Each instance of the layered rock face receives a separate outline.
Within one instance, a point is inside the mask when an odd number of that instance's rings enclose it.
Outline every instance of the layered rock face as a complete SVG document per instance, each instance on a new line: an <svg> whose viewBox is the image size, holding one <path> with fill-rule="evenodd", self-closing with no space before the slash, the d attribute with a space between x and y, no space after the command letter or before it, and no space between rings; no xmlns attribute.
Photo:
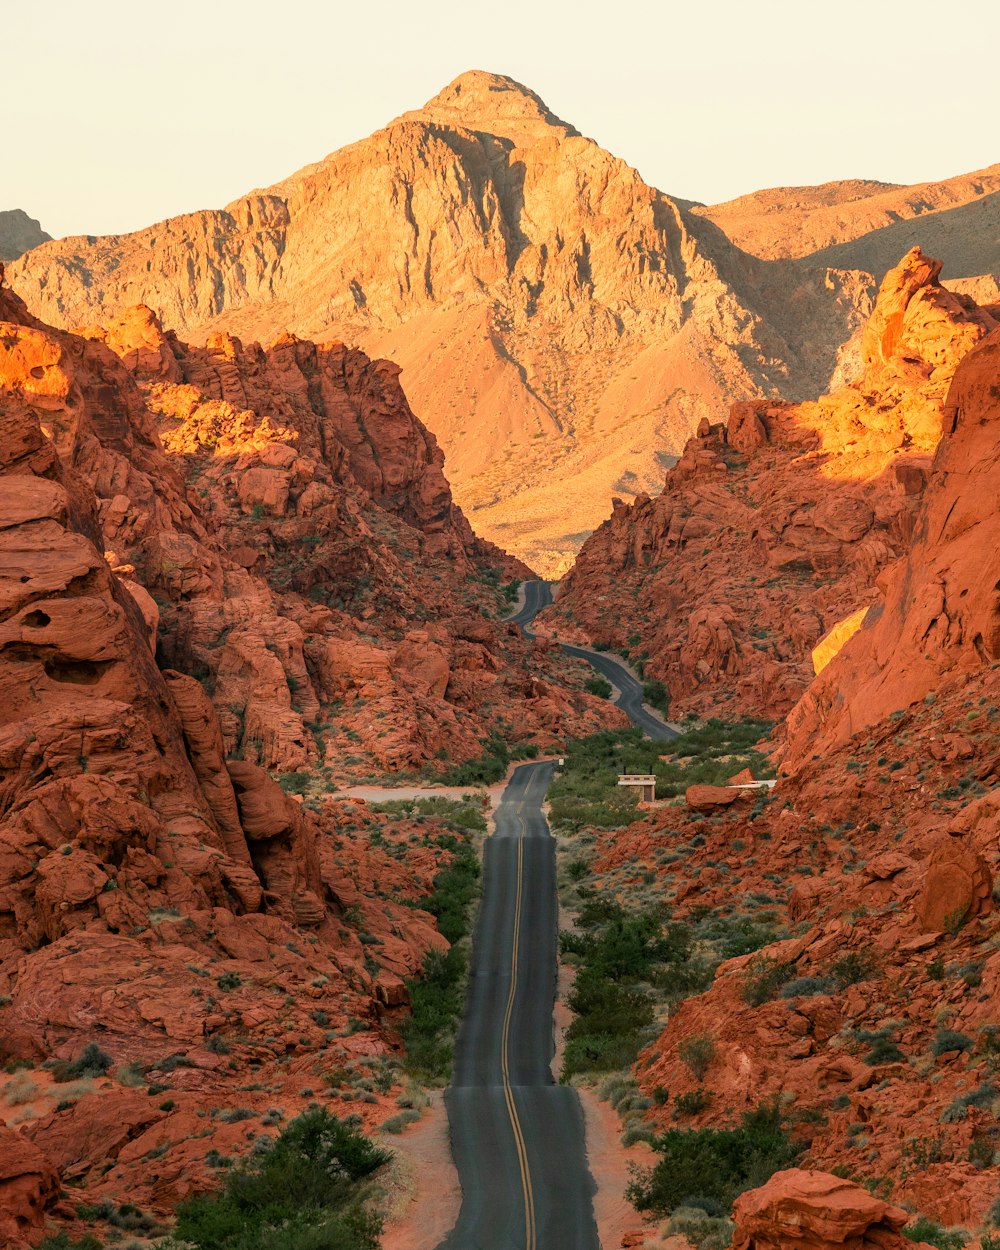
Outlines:
<svg viewBox="0 0 1000 1250"><path fill-rule="evenodd" d="M781 393L797 398L822 391L870 293L868 277L762 262L735 249L713 224L643 182L635 171L552 115L536 95L508 78L478 72L462 75L425 106L279 184L220 210L178 218L133 235L50 243L11 267L11 282L46 319L65 328L118 316L128 305L147 303L164 323L201 343L217 329L268 343L287 331L313 340L335 336L402 365L408 394L446 451L457 497L482 532L549 573L561 566L600 516L611 489L630 495L659 484L664 454L676 454L702 417L716 411L724 399Z"/></svg>
<svg viewBox="0 0 1000 1250"><path fill-rule="evenodd" d="M914 1243L902 1235L902 1229L909 1219L908 1213L873 1196L860 1186L828 1174L800 1169L791 1169L774 1175L765 1186L741 1196L734 1205L734 1250L830 1250L834 1247L856 1250L905 1250Z"/></svg>
<svg viewBox="0 0 1000 1250"><path fill-rule="evenodd" d="M772 716L787 712L868 608L879 600L876 582L882 570L909 548L942 424L942 401L960 360L1000 319L940 285L940 264L914 249L885 277L873 314L854 345L856 381L815 402L800 405L744 403L732 405L726 423L705 421L667 477L661 495L615 506L612 517L586 541L543 628L591 640L645 657L646 673L667 682L676 712Z"/></svg>

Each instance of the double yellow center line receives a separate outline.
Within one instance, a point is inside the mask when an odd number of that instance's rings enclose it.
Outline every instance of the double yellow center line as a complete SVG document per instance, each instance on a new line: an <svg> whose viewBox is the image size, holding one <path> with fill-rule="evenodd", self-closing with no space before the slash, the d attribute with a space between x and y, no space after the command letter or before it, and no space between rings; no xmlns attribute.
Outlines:
<svg viewBox="0 0 1000 1250"><path fill-rule="evenodd" d="M509 1036L517 986L523 883L523 852L526 827L522 812L523 803L518 806L517 815L522 832L517 842L517 879L511 964L510 986L502 1028L501 1041L501 1070L503 1091L515 1141L524 1197L526 1250L536 1250L536 1233L533 1189L524 1138L509 1077Z"/></svg>

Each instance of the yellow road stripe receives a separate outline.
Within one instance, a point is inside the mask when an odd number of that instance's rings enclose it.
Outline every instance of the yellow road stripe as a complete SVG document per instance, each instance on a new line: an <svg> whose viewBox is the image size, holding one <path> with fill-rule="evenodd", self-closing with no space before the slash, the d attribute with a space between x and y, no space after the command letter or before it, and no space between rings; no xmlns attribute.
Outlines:
<svg viewBox="0 0 1000 1250"><path fill-rule="evenodd" d="M521 1176L525 1208L525 1232L526 1250L536 1250L536 1235L533 1190L525 1143L509 1078L509 1034L516 992L523 885L523 850L526 826L519 807L517 813L521 828L517 849L517 888L515 906L510 988L502 1028L502 1045L501 1056L502 1082L506 1104L513 1131Z"/></svg>

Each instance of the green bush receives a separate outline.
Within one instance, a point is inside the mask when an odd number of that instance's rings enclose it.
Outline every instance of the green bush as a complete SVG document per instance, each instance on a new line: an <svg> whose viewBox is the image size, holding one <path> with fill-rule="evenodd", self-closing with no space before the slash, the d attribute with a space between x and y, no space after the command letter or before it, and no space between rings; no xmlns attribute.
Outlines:
<svg viewBox="0 0 1000 1250"><path fill-rule="evenodd" d="M438 779L442 785L455 786L478 785L491 785L503 779L506 775L511 759L509 747L501 735L494 731L483 745L483 752L479 757L454 766L443 774Z"/></svg>
<svg viewBox="0 0 1000 1250"><path fill-rule="evenodd" d="M651 1212L658 1216L669 1215L678 1208L695 1206L717 1211L727 1208L740 1193L763 1184L776 1172L793 1165L803 1146L791 1139L782 1122L776 1101L745 1114L738 1128L671 1129L653 1141L653 1148L661 1156L653 1168L638 1172L629 1187L628 1196L638 1210Z"/></svg>
<svg viewBox="0 0 1000 1250"><path fill-rule="evenodd" d="M600 675L594 675L586 680L584 684L585 689L590 693L606 699L610 698L613 692L613 688L610 682Z"/></svg>
<svg viewBox="0 0 1000 1250"><path fill-rule="evenodd" d="M854 984L873 979L876 974L876 967L873 959L868 953L858 952L851 952L834 963L830 969L830 974L839 989L844 989Z"/></svg>
<svg viewBox="0 0 1000 1250"><path fill-rule="evenodd" d="M697 1115L710 1105L712 1098L712 1092L700 1087L676 1096L674 1102L676 1116L685 1115Z"/></svg>
<svg viewBox="0 0 1000 1250"><path fill-rule="evenodd" d="M643 698L645 703L657 709L665 717L669 714L670 702L670 695L664 683L658 679L653 679L643 682Z"/></svg>
<svg viewBox="0 0 1000 1250"><path fill-rule="evenodd" d="M60 1065L55 1073L60 1080L73 1080L104 1075L111 1068L113 1061L112 1057L101 1049L96 1043L92 1042L87 1044L77 1059L65 1065Z"/></svg>
<svg viewBox="0 0 1000 1250"><path fill-rule="evenodd" d="M310 1250L378 1250L382 1220L366 1208L366 1180L391 1157L349 1124L339 1120L323 1108L312 1108L291 1122L271 1148L254 1155L230 1172L220 1195L194 1197L177 1209L176 1239L204 1250Z"/></svg>
<svg viewBox="0 0 1000 1250"><path fill-rule="evenodd" d="M963 1053L972 1051L975 1044L973 1039L962 1033L948 1028L939 1028L931 1050L934 1057L939 1057L944 1054L955 1051Z"/></svg>
<svg viewBox="0 0 1000 1250"><path fill-rule="evenodd" d="M43 1238L38 1250L102 1250L102 1243L92 1234L85 1234L77 1240L71 1240L67 1234L64 1232Z"/></svg>
<svg viewBox="0 0 1000 1250"><path fill-rule="evenodd" d="M947 1230L934 1221L920 1216L916 1221L903 1229L904 1236L912 1241L927 1243L935 1246L940 1250L962 1250L969 1238L962 1230Z"/></svg>
<svg viewBox="0 0 1000 1250"><path fill-rule="evenodd" d="M408 1071L426 1081L435 1082L446 1081L451 1069L455 1027L464 1005L467 964L466 953L457 945L469 931L473 905L479 889L480 867L478 858L467 836L445 835L438 839L439 845L452 851L452 861L435 877L433 894L417 904L436 917L439 930L451 945L447 953L431 952L425 960L421 977L407 982L411 1003L411 1015L401 1028L407 1052L405 1062Z"/></svg>
<svg viewBox="0 0 1000 1250"><path fill-rule="evenodd" d="M1000 1095L1000 1091L988 1080L972 1091L956 1098L942 1113L940 1119L945 1123L956 1123L966 1120L968 1108L988 1108Z"/></svg>
<svg viewBox="0 0 1000 1250"><path fill-rule="evenodd" d="M759 955L751 960L744 975L741 996L748 1005L759 1006L773 999L794 974L794 964L781 962L767 956Z"/></svg>
<svg viewBox="0 0 1000 1250"><path fill-rule="evenodd" d="M715 1056L716 1051L715 1042L709 1034L702 1033L685 1039L680 1044L678 1051L679 1056L689 1069L696 1080L703 1080Z"/></svg>

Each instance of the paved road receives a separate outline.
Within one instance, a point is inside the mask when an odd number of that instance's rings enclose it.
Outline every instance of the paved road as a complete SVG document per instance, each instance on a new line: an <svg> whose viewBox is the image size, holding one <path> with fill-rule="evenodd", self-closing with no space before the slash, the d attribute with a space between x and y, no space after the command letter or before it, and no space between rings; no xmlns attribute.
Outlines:
<svg viewBox="0 0 1000 1250"><path fill-rule="evenodd" d="M606 654L564 643L560 645L564 653L584 660L610 681L620 693L616 701L635 726L641 729L646 736L654 740L668 740L677 736L677 732L644 705L642 684L624 667ZM540 581L524 582L525 604L510 620L518 625L526 636L533 637L529 627L535 616L554 601L548 583Z"/></svg>
<svg viewBox="0 0 1000 1250"><path fill-rule="evenodd" d="M585 1158L583 1110L574 1089L553 1084L551 1070L557 954L557 911L554 846L540 807L554 770L551 762L524 765L515 770L496 815L496 831L485 844L483 896L475 935L468 999L457 1041L453 1084L445 1094L453 1153L464 1193L459 1220L439 1250L600 1250L592 1203L593 1186Z"/></svg>

